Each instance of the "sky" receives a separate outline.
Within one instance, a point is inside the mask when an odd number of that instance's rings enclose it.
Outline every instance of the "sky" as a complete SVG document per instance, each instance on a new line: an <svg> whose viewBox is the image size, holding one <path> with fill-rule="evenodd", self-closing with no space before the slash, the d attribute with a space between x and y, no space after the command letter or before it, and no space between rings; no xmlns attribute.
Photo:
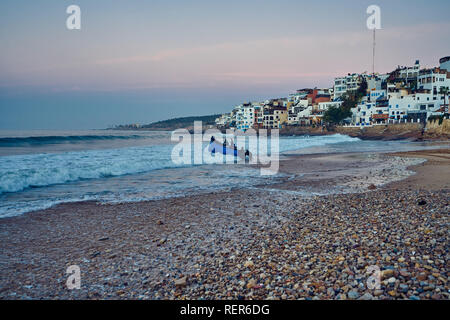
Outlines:
<svg viewBox="0 0 450 320"><path fill-rule="evenodd" d="M302 87L332 87L334 77L356 72L372 71L372 32L366 28L367 6L375 4L381 8L381 30L377 30L376 71L382 73L391 71L399 65L412 65L418 59L423 67L438 66L441 57L450 55L450 19L450 0L385 0L261 1L133 0L122 1L108 0L1 0L0 5L0 129L15 130L38 129L98 129L113 125L129 123L146 123L180 116L203 115L227 112L242 102L286 96ZM73 3L81 8L81 30L67 30L66 25L66 8Z"/></svg>

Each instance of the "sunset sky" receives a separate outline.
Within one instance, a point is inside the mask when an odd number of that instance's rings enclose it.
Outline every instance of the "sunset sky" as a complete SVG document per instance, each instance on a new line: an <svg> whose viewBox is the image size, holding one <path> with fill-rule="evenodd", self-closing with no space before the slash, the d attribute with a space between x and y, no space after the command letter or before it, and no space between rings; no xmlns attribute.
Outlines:
<svg viewBox="0 0 450 320"><path fill-rule="evenodd" d="M123 1L1 0L0 8L0 129L74 129L103 128L110 124L145 123L179 116L202 115L225 112L243 101L285 96L301 87L330 87L334 77L352 72L371 71L372 33L366 27L366 8L373 3L381 7L382 30L377 31L376 72L389 72L399 65L412 65L417 58L423 66L437 66L439 58L450 55L450 0L368 1L243 1L173 1L133 0ZM66 25L66 8L72 4L81 6L81 30L67 30Z"/></svg>

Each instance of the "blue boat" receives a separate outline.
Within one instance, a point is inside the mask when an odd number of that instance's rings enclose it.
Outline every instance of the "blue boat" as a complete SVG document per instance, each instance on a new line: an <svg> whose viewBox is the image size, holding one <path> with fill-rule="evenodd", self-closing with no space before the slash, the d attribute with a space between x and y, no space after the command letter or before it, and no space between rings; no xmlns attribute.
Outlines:
<svg viewBox="0 0 450 320"><path fill-rule="evenodd" d="M223 146L223 144L220 144L215 141L211 141L208 148L208 151L214 154L215 153L221 153L225 155L232 155L236 157L239 156L238 151L237 149L230 148L226 146Z"/></svg>

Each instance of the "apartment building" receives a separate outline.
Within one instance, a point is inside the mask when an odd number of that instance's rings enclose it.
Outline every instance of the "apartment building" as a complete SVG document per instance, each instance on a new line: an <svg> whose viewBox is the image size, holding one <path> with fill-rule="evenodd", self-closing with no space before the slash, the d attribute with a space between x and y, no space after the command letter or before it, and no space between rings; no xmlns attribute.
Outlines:
<svg viewBox="0 0 450 320"><path fill-rule="evenodd" d="M358 89L362 81L362 75L354 73L355 74L348 74L347 76L335 78L334 83L333 91L334 93L334 98L335 100L343 96L345 93L355 91Z"/></svg>

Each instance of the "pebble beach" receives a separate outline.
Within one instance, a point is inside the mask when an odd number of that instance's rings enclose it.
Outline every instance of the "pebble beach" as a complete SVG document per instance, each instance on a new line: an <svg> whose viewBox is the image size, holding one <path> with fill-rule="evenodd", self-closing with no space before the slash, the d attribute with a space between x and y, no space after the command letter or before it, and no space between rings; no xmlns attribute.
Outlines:
<svg viewBox="0 0 450 320"><path fill-rule="evenodd" d="M95 202L65 203L45 210L0 220L0 299L308 299L368 300L402 299L417 300L450 298L448 264L450 208L450 149L442 149L392 155L404 159L422 159L409 168L416 174L383 185L363 174L350 177L323 174L299 177L281 185L263 186L161 200L118 204L102 204ZM81 289L67 290L66 268L77 264L81 271ZM285 169L289 171L307 167L312 162L309 157L295 156L286 162ZM337 191L305 197L299 190L306 188L319 192L331 186ZM323 155L320 162L324 172L338 160L332 155ZM379 282L375 288L368 285L375 275ZM367 270L380 270L376 274Z"/></svg>

